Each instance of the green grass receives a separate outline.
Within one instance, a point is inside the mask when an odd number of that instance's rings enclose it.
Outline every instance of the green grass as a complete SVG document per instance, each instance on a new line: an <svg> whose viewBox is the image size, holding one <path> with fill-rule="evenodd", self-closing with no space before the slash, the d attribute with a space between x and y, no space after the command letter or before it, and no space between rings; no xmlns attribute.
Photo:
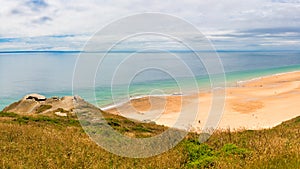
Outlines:
<svg viewBox="0 0 300 169"><path fill-rule="evenodd" d="M110 153L106 151L92 142L82 129L76 119L72 117L62 117L39 115L22 115L0 112L0 168L250 168L300 168L300 117L288 121L272 129L255 131L251 130L247 131L234 132L230 131L220 131L213 134L206 143L199 144L198 139L199 135L191 133L180 143L174 148L162 154L150 158L136 159L121 157ZM132 137L149 137L157 135L168 129L166 127L153 124L140 123L119 116L104 114L105 118L114 129L123 134Z"/></svg>
<svg viewBox="0 0 300 169"><path fill-rule="evenodd" d="M60 126L79 126L79 122L77 120L73 119L54 118L53 117L45 116L43 116L33 117L29 116L22 116L15 119L13 120L21 124L35 123L44 124L54 124Z"/></svg>
<svg viewBox="0 0 300 169"><path fill-rule="evenodd" d="M41 113L52 108L52 106L50 105L41 105L41 106L37 108L36 112L39 113Z"/></svg>
<svg viewBox="0 0 300 169"><path fill-rule="evenodd" d="M12 124L16 123L21 125L22 124L27 124L40 125L38 126L52 124L58 126L75 126L80 127L79 121L73 118L65 118L53 116L41 115L21 115L13 113L1 112L0 113L0 117L8 117L11 119L7 119L0 121L3 123L12 123Z"/></svg>
<svg viewBox="0 0 300 169"><path fill-rule="evenodd" d="M137 131L143 132L147 132L151 133L152 131L152 130L147 128L140 124L136 125L136 126L132 128L132 130Z"/></svg>
<svg viewBox="0 0 300 169"><path fill-rule="evenodd" d="M16 117L19 115L14 113L9 112L0 112L0 117Z"/></svg>

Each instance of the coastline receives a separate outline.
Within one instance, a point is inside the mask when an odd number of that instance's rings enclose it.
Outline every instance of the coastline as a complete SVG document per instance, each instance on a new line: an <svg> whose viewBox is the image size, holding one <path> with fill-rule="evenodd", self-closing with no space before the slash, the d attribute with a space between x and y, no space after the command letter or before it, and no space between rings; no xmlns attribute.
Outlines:
<svg viewBox="0 0 300 169"><path fill-rule="evenodd" d="M292 71L290 72L278 73L270 75L237 82L237 87L227 87L225 98L226 96L225 106L222 119L220 119L218 129L227 129L229 128L234 130L247 129L251 129L255 130L274 127L284 121L291 119L300 115L300 109L297 105L297 102L300 98L297 94L300 90L300 71ZM197 118L193 124L190 124L193 130L201 130L204 126L211 108L212 97L211 92L199 92L192 96L177 96L171 95L162 97L154 96L147 96L136 98L132 98L130 102L124 103L106 110L107 111L114 114L119 114L129 118L133 118L144 121L153 121L159 124L165 125L173 128L177 118L180 114L180 110L188 105L182 103L182 98L191 102L195 102L195 100L200 99L199 103L202 107L198 111L199 113ZM158 102L164 102L164 110L161 109L162 103ZM201 124L197 123L199 121L203 122Z"/></svg>
<svg viewBox="0 0 300 169"><path fill-rule="evenodd" d="M242 80L235 82L238 84L242 84L251 82L256 81L258 81L264 78L269 78L277 76L284 75L292 73L299 73L300 71L300 70L296 70L296 71L285 72L272 74L271 75L267 75L254 78L247 80Z"/></svg>
<svg viewBox="0 0 300 169"><path fill-rule="evenodd" d="M227 88L234 87L238 87L236 86L241 85L245 82L246 83L252 81L258 80L265 77L269 77L284 74L296 72L300 72L300 65L294 65L292 66L288 66L268 69L254 70L254 74L251 73L251 71L231 72L226 73L226 86ZM129 99L124 99L116 101L118 102L113 103L111 99L107 104L105 100L100 100L96 103L104 110L107 110L114 107L120 106L120 104L125 104ZM199 85L199 93L203 93L207 92L211 90L209 82L209 79L208 79L201 77L197 77L196 79L202 82ZM133 99L141 97L145 97L148 96L144 93L131 98L130 99ZM173 94L174 93L170 93L165 96L172 96ZM205 84L203 87L203 82L208 84ZM102 91L97 91L100 92L104 92ZM240 77L235 77L238 76ZM134 92L133 95L135 94Z"/></svg>

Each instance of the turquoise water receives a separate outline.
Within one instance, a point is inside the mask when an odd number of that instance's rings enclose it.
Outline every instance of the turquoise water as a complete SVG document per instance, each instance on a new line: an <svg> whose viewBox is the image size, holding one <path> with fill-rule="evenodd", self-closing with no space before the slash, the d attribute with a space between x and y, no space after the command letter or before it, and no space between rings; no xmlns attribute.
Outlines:
<svg viewBox="0 0 300 169"><path fill-rule="evenodd" d="M59 96L72 95L72 83L74 67L79 53L73 52L69 53L51 52L44 53L44 52L26 53L0 53L0 109L18 100L28 93L39 93L48 97L53 96ZM237 52L219 52L226 75L227 86L234 86L236 82L273 74L300 70L300 51L269 51L263 52L259 51ZM114 96L117 101L121 101L127 97L133 97L150 94L155 95L179 93L183 93L187 91L192 82L189 78L185 79L182 77L175 77L176 80L172 79L166 74L157 72L146 72L133 80L129 86L120 84L117 84L113 89ZM189 53L180 52L180 56L191 69L195 76L199 90L209 90L211 85L206 73L205 68L202 63ZM97 105L104 106L112 103L111 87L106 82L104 77L100 76L95 79L96 84L95 91L96 98L85 98L85 93L94 92L94 88L83 87L81 90L83 97L89 101L96 99ZM165 63L172 67L172 59L163 53L153 53L149 54L143 53L143 57L153 58L147 62L154 63ZM106 60L107 71L121 60L125 58L129 53L112 53L110 57ZM143 59L134 61L136 62L131 66L143 64ZM178 79L184 83L180 87L176 82Z"/></svg>
<svg viewBox="0 0 300 169"><path fill-rule="evenodd" d="M117 103L123 101L125 96L129 95L131 97L136 97L146 95L161 95L165 94L170 95L176 93L181 93L180 88L176 82L172 80L162 80L158 81L149 82L134 84L129 87L129 91L125 90L121 90L113 92L115 96L114 98ZM234 87L238 81L243 81L265 76L281 73L296 71L300 71L300 65L291 65L293 66L288 66L272 68L265 69L251 70L236 72L225 73L226 85L228 87ZM112 103L111 88L96 88L96 97L98 105L104 107ZM197 76L196 80L200 90L206 91L211 89L211 84L208 76ZM191 80L186 80L186 83L184 87L188 88L189 84L194 82ZM163 89L164 93L158 92L152 92L158 89Z"/></svg>

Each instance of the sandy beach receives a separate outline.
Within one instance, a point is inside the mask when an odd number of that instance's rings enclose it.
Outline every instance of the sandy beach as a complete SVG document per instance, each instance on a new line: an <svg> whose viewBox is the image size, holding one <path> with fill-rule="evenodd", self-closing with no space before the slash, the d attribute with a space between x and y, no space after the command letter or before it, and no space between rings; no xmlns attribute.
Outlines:
<svg viewBox="0 0 300 169"><path fill-rule="evenodd" d="M235 87L229 87L225 89L225 104L222 116L218 119L219 123L217 129L227 129L229 128L233 130L246 129L257 129L270 128L295 117L300 116L300 109L299 105L300 97L300 72L292 72L288 73L279 74L253 79L248 81L238 82ZM186 120L186 126L192 126L192 130L202 130L207 121L208 116L211 112L212 100L212 92L202 92L197 94L186 96L182 95L166 96L150 96L141 98L133 99L129 102L119 106L106 110L111 113L118 114L126 117L144 121L152 121L166 126L184 128L174 125L178 117L189 117L190 112L195 111L195 105L199 104L197 118L192 119L188 118Z"/></svg>

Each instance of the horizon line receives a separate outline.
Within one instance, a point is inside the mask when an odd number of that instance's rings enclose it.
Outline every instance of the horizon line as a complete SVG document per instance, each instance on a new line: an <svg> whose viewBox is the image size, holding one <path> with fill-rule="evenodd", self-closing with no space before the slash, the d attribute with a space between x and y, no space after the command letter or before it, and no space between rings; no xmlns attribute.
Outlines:
<svg viewBox="0 0 300 169"><path fill-rule="evenodd" d="M161 51L157 50L149 51L127 50L121 50L101 51L91 51L71 50L16 50L0 51L0 54L4 54L25 53L169 53L167 52L174 53L185 53L204 52L249 52L292 52L292 51L296 52L300 52L300 50L293 49L284 49L280 50L276 49L270 49L262 50L264 49L254 50L241 50L228 49L224 50L214 50L216 51L210 50L171 50Z"/></svg>

